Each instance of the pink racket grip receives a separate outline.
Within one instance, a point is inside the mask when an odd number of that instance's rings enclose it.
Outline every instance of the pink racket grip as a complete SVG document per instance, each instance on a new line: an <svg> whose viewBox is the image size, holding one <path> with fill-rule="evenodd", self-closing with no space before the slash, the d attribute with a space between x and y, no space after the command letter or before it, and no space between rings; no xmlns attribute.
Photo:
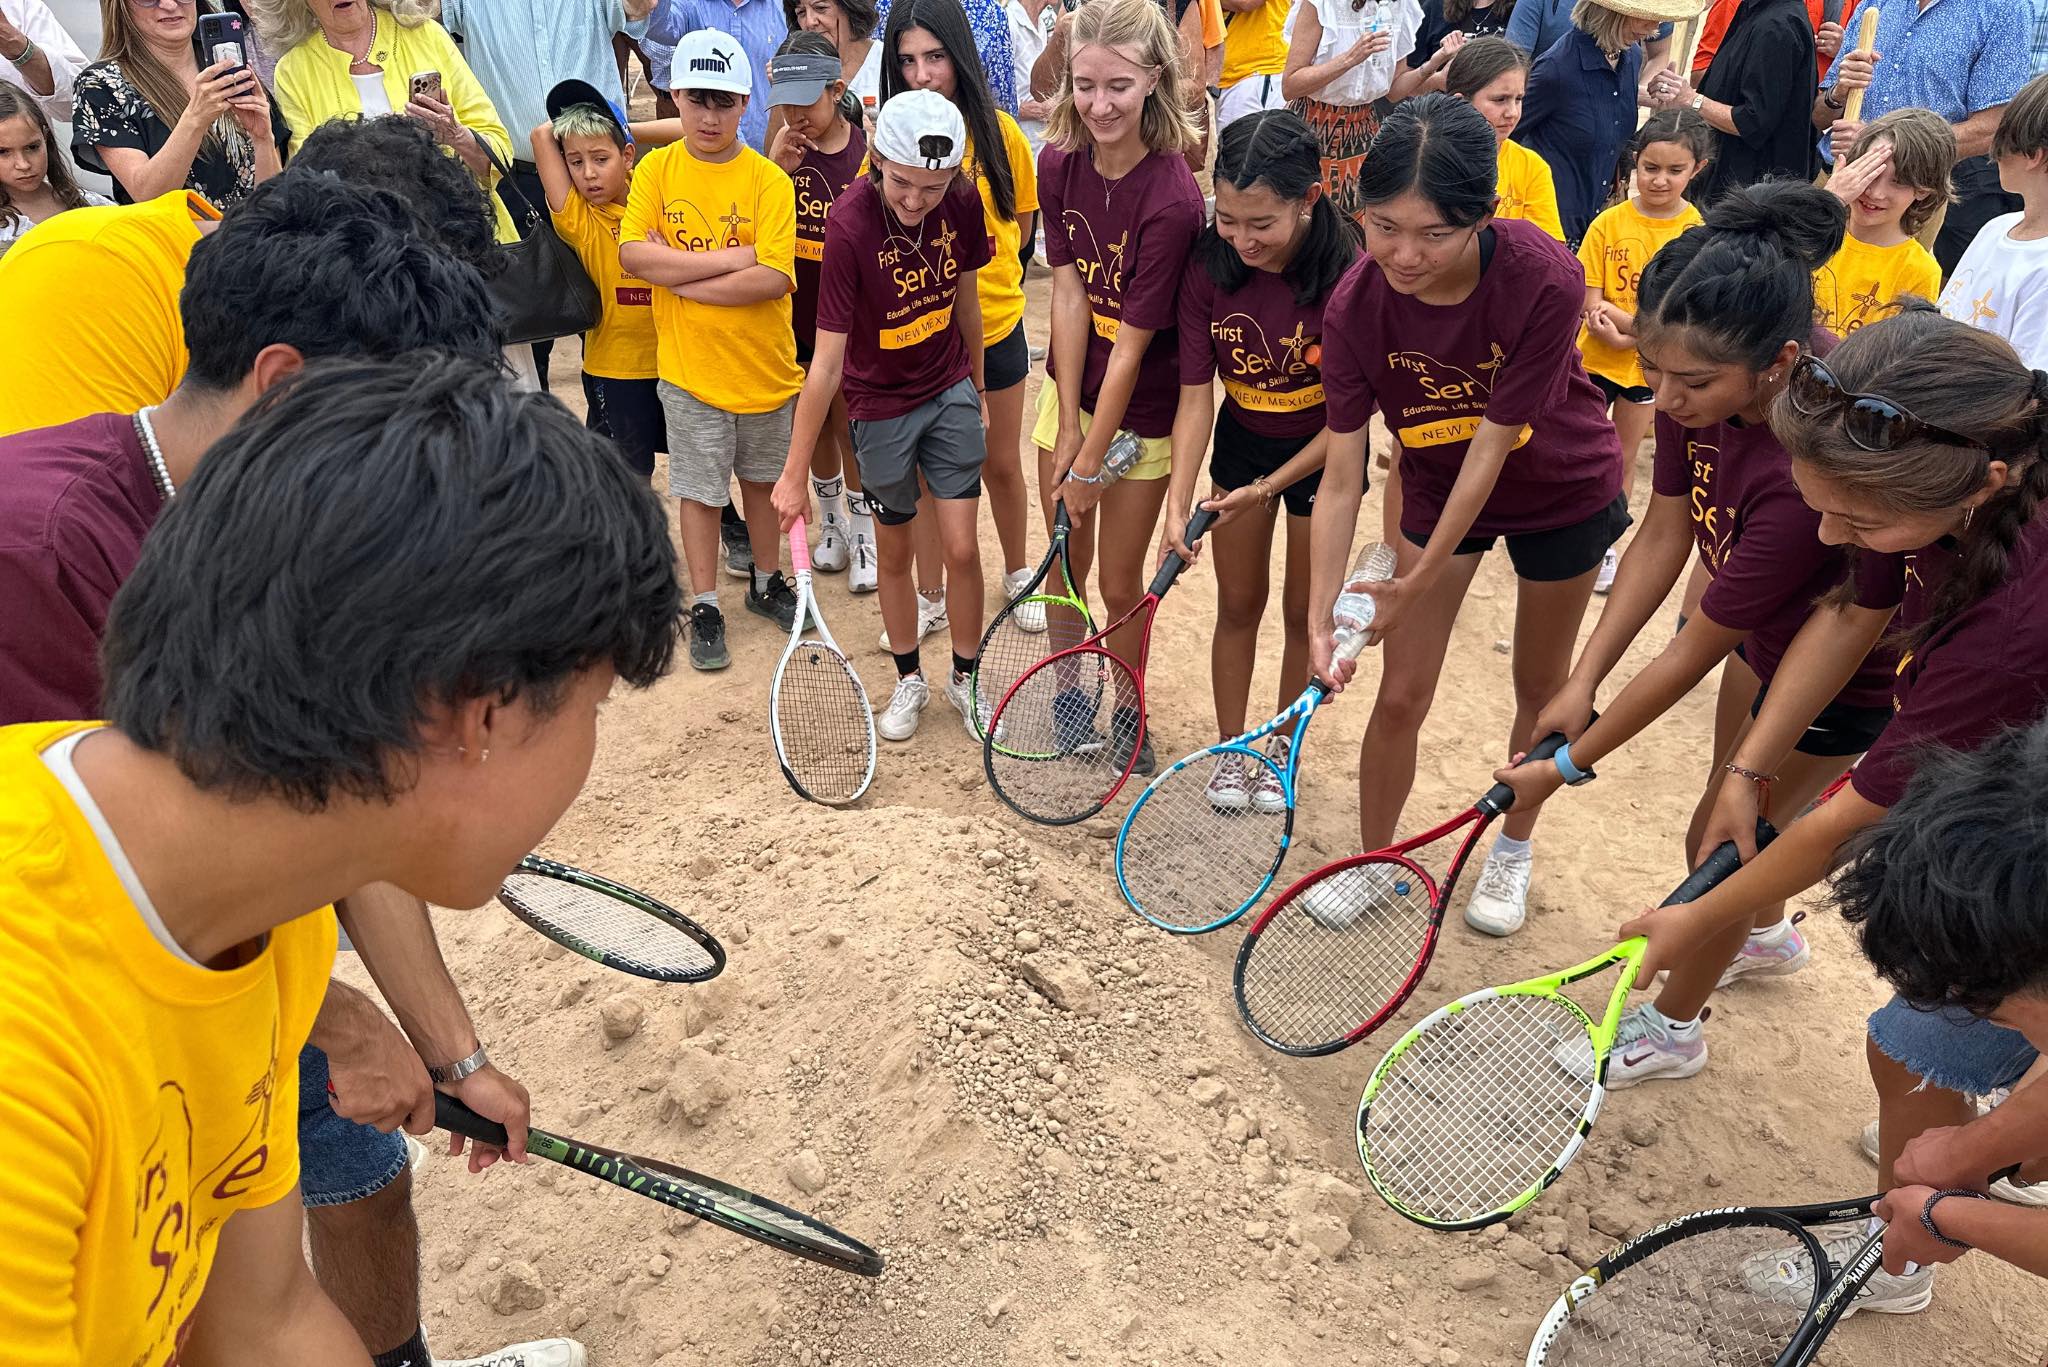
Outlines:
<svg viewBox="0 0 2048 1367"><path fill-rule="evenodd" d="M798 517L789 528L788 535L793 570L798 573L807 574L811 571L810 553L807 538L806 518Z"/></svg>

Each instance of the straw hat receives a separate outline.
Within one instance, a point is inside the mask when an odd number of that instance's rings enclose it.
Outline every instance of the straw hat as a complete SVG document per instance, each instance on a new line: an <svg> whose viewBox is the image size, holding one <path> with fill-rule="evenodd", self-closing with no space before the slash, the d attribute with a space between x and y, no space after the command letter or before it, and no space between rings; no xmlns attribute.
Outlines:
<svg viewBox="0 0 2048 1367"><path fill-rule="evenodd" d="M1602 7L1630 17L1660 21L1679 22L1697 17L1706 6L1707 0L1594 0Z"/></svg>

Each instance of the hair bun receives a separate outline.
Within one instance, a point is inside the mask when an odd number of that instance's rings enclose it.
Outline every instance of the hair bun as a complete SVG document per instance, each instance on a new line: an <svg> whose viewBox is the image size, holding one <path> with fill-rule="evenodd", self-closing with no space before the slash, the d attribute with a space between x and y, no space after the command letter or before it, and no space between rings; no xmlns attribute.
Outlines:
<svg viewBox="0 0 2048 1367"><path fill-rule="evenodd" d="M1704 210L1705 225L1712 231L1747 235L1766 239L1813 271L1819 269L1840 250L1846 232L1847 208L1837 196L1808 182L1791 179L1768 179L1752 186L1730 189Z"/></svg>

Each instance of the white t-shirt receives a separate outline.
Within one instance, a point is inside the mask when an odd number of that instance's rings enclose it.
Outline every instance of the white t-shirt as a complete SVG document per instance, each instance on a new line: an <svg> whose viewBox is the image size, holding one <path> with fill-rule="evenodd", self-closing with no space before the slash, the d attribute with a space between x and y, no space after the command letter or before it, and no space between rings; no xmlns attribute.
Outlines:
<svg viewBox="0 0 2048 1367"><path fill-rule="evenodd" d="M37 224L23 217L0 220L0 254L4 254L18 239ZM110 206L115 201L91 191L80 188L87 206Z"/></svg>
<svg viewBox="0 0 2048 1367"><path fill-rule="evenodd" d="M362 115L365 119L395 113L383 85L382 72L364 74L351 74L350 78L357 90Z"/></svg>
<svg viewBox="0 0 2048 1367"><path fill-rule="evenodd" d="M1006 0L1005 9L1011 33L1015 87L1020 102L1031 97L1032 67L1041 56L1059 16L1059 5L1049 3L1042 9L1039 21L1034 22L1020 0ZM1027 120L1020 117L1017 122L1035 152L1042 143L1045 127L1044 120Z"/></svg>
<svg viewBox="0 0 2048 1367"><path fill-rule="evenodd" d="M1321 90L1310 93L1310 98L1332 105L1371 104L1387 95L1397 66L1413 53L1423 16L1419 0L1372 0L1355 10L1349 0L1298 0L1291 6L1282 31L1291 47L1297 19L1305 7L1313 5L1322 27L1321 39L1309 65L1320 65L1348 50L1377 25L1391 34L1391 47L1332 79Z"/></svg>
<svg viewBox="0 0 2048 1367"><path fill-rule="evenodd" d="M862 104L870 119L878 112L880 93L880 68L882 45L879 28L871 41L864 60L849 85L850 91Z"/></svg>
<svg viewBox="0 0 2048 1367"><path fill-rule="evenodd" d="M2030 367L2048 369L2048 237L2027 241L2015 240L2008 235L2019 225L2023 215L2015 213L1992 219L1978 233L1953 272L1938 301L1942 312L1948 317L1992 333L2010 342Z"/></svg>

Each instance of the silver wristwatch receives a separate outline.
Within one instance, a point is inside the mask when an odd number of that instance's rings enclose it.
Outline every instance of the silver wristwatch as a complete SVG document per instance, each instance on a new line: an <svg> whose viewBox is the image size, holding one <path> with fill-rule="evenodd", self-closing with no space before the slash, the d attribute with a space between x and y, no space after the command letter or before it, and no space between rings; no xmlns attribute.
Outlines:
<svg viewBox="0 0 2048 1367"><path fill-rule="evenodd" d="M439 1085L454 1084L479 1071L489 1063L485 1048L480 1045L472 1054L452 1064L428 1065L427 1069L431 1081Z"/></svg>

